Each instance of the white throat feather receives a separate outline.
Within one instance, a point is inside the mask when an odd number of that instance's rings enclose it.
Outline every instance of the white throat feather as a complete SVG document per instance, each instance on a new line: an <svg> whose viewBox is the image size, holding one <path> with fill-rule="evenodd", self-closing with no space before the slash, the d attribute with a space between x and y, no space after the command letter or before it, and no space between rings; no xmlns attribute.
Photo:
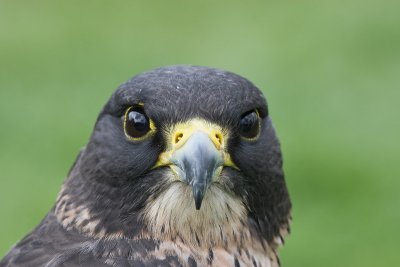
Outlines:
<svg viewBox="0 0 400 267"><path fill-rule="evenodd" d="M192 194L191 187L181 182L174 182L164 191L159 195L154 198L149 199L145 208L144 215L144 219L147 224L148 231L157 238L164 240L172 240L179 238L186 243L198 246L207 245L223 245L231 242L237 244L241 240L250 238L248 231L243 231L247 224L245 207L241 199L223 190L219 185L215 184L210 185L204 197L200 210L196 210Z"/></svg>

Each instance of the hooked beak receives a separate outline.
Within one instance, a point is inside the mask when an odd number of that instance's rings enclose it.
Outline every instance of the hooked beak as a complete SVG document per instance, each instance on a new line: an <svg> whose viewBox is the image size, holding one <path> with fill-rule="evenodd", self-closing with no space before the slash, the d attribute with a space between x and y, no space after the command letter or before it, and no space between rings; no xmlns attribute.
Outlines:
<svg viewBox="0 0 400 267"><path fill-rule="evenodd" d="M215 176L220 174L224 162L222 152L217 150L214 144L206 134L202 132L197 132L192 134L182 147L177 150L172 154L171 161L171 167L180 179L192 186L192 190L195 203L196 209L199 210L207 188L210 184Z"/></svg>
<svg viewBox="0 0 400 267"><path fill-rule="evenodd" d="M168 150L160 154L159 159L154 167L155 168L162 166L169 166L179 180L188 184L192 187L193 196L196 209L199 210L209 185L218 178L224 166L237 167L232 161L230 155L225 150L225 139L220 128L211 126L207 123L195 120L187 123L182 126L178 125L171 135L172 143Z"/></svg>

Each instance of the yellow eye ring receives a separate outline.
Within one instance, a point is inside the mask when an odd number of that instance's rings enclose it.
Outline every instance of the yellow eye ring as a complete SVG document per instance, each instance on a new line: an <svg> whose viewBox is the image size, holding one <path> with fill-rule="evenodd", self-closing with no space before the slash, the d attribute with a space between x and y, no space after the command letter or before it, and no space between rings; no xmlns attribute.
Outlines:
<svg viewBox="0 0 400 267"><path fill-rule="evenodd" d="M143 109L143 105L136 105L128 108L125 112L123 125L124 129L125 136L130 140L135 141L140 141L145 139L154 134L156 128L153 121L147 116Z"/></svg>
<svg viewBox="0 0 400 267"><path fill-rule="evenodd" d="M239 133L242 138L243 139L247 141L253 141L257 140L260 134L261 130L261 119L259 113L257 109L246 112L242 115L239 124Z"/></svg>

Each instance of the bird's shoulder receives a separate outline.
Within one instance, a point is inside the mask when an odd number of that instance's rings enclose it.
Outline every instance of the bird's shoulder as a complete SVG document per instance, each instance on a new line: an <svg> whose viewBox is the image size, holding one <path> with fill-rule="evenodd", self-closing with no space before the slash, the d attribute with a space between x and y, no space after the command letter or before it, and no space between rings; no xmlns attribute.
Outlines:
<svg viewBox="0 0 400 267"><path fill-rule="evenodd" d="M0 263L0 267L23 266L63 266L63 264L72 260L78 256L78 261L87 259L79 258L80 256L88 256L81 252L85 247L90 245L91 241L86 238L73 231L66 231L58 222L52 210L33 231L16 244L10 250ZM68 264L68 266L82 266L80 265ZM90 266L103 266L100 264L95 265L87 265Z"/></svg>

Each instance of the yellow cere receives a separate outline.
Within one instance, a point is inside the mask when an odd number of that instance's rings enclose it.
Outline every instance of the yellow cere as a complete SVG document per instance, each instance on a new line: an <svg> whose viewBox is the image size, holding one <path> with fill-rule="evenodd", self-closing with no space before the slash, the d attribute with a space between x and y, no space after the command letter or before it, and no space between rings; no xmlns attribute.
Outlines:
<svg viewBox="0 0 400 267"><path fill-rule="evenodd" d="M166 166L171 164L169 160L174 152L184 145L191 135L196 132L201 131L207 134L217 149L223 153L224 159L224 166L232 167L238 169L236 165L233 162L229 154L226 149L227 145L227 141L229 137L228 131L223 129L218 125L212 123L203 119L195 118L188 121L180 123L173 125L169 128L164 130L167 142L166 151L161 153L158 160L153 168L156 168L162 166Z"/></svg>

